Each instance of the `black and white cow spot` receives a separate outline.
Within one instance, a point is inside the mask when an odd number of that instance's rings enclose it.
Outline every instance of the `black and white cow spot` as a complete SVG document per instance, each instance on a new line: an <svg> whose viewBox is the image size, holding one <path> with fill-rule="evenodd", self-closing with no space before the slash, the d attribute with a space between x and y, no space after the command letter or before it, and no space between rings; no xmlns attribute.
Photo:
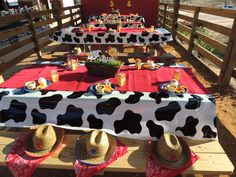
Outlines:
<svg viewBox="0 0 236 177"><path fill-rule="evenodd" d="M26 113L27 105L24 103L20 102L16 100L12 100L10 104L10 105L9 109L5 110L1 110L0 115L0 123L3 123L9 120L12 120L17 123L20 122L24 122L26 118Z"/></svg>
<svg viewBox="0 0 236 177"><path fill-rule="evenodd" d="M164 128L160 125L156 125L153 121L149 120L146 125L148 127L150 136L153 137L155 137L159 139L164 133Z"/></svg>
<svg viewBox="0 0 236 177"><path fill-rule="evenodd" d="M47 114L41 113L36 109L34 109L31 111L31 115L33 118L33 124L42 124L46 123L47 116L45 115Z"/></svg>
<svg viewBox="0 0 236 177"><path fill-rule="evenodd" d="M109 34L107 38L105 39L106 43L112 42L111 43L115 42L115 35Z"/></svg>
<svg viewBox="0 0 236 177"><path fill-rule="evenodd" d="M95 37L95 39L97 43L101 43L101 39L97 37Z"/></svg>
<svg viewBox="0 0 236 177"><path fill-rule="evenodd" d="M168 38L164 37L161 37L161 39L164 43L165 40L166 42Z"/></svg>
<svg viewBox="0 0 236 177"><path fill-rule="evenodd" d="M158 108L155 112L155 116L157 120L161 121L165 120L163 121L172 121L177 113L181 110L181 108L178 102L174 101L170 102L167 106Z"/></svg>
<svg viewBox="0 0 236 177"><path fill-rule="evenodd" d="M117 41L120 43L123 43L123 39L119 37L117 37Z"/></svg>
<svg viewBox="0 0 236 177"><path fill-rule="evenodd" d="M100 129L104 128L103 127L103 120L99 119L98 119L92 114L90 114L87 119L89 123L89 128Z"/></svg>
<svg viewBox="0 0 236 177"><path fill-rule="evenodd" d="M57 31L53 34L55 34L55 36L61 36L62 32L61 31Z"/></svg>
<svg viewBox="0 0 236 177"><path fill-rule="evenodd" d="M185 136L189 136L193 137L196 133L197 132L196 127L199 122L199 121L196 117L196 120L194 117L190 116L188 117L187 118L185 124L183 127L177 127L175 131L179 131L178 130L182 132L184 135Z"/></svg>
<svg viewBox="0 0 236 177"><path fill-rule="evenodd" d="M203 127L202 130L203 134L203 138L216 138L217 134L216 132L212 131L212 130L210 126L207 125Z"/></svg>
<svg viewBox="0 0 236 177"><path fill-rule="evenodd" d="M217 117L215 117L213 121L215 127L217 128Z"/></svg>
<svg viewBox="0 0 236 177"><path fill-rule="evenodd" d="M185 106L186 109L196 109L200 107L201 105L201 101L204 99L197 95L190 95L194 98L189 98L189 100L187 104Z"/></svg>
<svg viewBox="0 0 236 177"><path fill-rule="evenodd" d="M54 35L53 38L53 40L58 41L58 37Z"/></svg>
<svg viewBox="0 0 236 177"><path fill-rule="evenodd" d="M75 99L80 97L85 93L87 93L85 91L82 91L78 92L74 92L66 97L69 99Z"/></svg>
<svg viewBox="0 0 236 177"><path fill-rule="evenodd" d="M118 106L122 104L121 103L120 99L116 98L109 98L107 101L101 102L96 105L96 110L99 115L104 114L110 115L113 114L113 113Z"/></svg>
<svg viewBox="0 0 236 177"><path fill-rule="evenodd" d="M144 95L143 93L139 92L135 92L134 95L130 95L125 101L125 103L130 104L135 104L139 102L141 97Z"/></svg>
<svg viewBox="0 0 236 177"><path fill-rule="evenodd" d="M164 36L171 36L171 33L165 33Z"/></svg>
<svg viewBox="0 0 236 177"><path fill-rule="evenodd" d="M72 36L67 34L66 33L64 38L62 38L63 42L72 42Z"/></svg>
<svg viewBox="0 0 236 177"><path fill-rule="evenodd" d="M141 37L139 37L139 42L144 43L145 41L145 39Z"/></svg>
<svg viewBox="0 0 236 177"><path fill-rule="evenodd" d="M155 34L153 34L151 38L148 40L151 42L155 41L153 42L159 41L159 35Z"/></svg>
<svg viewBox="0 0 236 177"><path fill-rule="evenodd" d="M117 134L125 130L128 130L130 134L139 133L142 131L141 123L140 125L142 117L140 114L139 114L132 112L134 111L128 110L127 110L124 115L123 119L121 120L116 120L114 123L115 133L117 133Z"/></svg>
<svg viewBox="0 0 236 177"><path fill-rule="evenodd" d="M80 39L76 37L73 38L75 42L80 43Z"/></svg>
<svg viewBox="0 0 236 177"><path fill-rule="evenodd" d="M51 90L52 91L44 90L40 90L42 96L48 94L50 92L55 92L57 91L53 91Z"/></svg>
<svg viewBox="0 0 236 177"><path fill-rule="evenodd" d="M65 125L67 124L74 127L80 127L83 123L82 116L84 112L82 108L78 108L73 105L69 105L66 110L65 114L61 115L58 115L57 118L57 125Z"/></svg>
<svg viewBox="0 0 236 177"><path fill-rule="evenodd" d="M58 103L59 102L61 101L63 97L62 96L61 94L56 94L48 97L44 97L39 99L39 105L41 109L55 109Z"/></svg>
<svg viewBox="0 0 236 177"><path fill-rule="evenodd" d="M82 32L78 32L76 33L75 33L77 37L82 37L83 35L83 33Z"/></svg>
<svg viewBox="0 0 236 177"><path fill-rule="evenodd" d="M92 42L90 43L94 42L93 35L87 34L85 39L84 37L84 42L87 43L88 42Z"/></svg>
<svg viewBox="0 0 236 177"><path fill-rule="evenodd" d="M127 37L127 42L129 43L133 42L133 43L137 42L137 35L133 34L132 33L128 39Z"/></svg>
<svg viewBox="0 0 236 177"><path fill-rule="evenodd" d="M149 94L149 97L155 99L156 100L156 104L160 104L161 102L161 98L169 98L169 95L163 92L157 93L158 92L153 92Z"/></svg>
<svg viewBox="0 0 236 177"><path fill-rule="evenodd" d="M145 37L149 35L149 32L145 31L143 31L142 34L143 37Z"/></svg>
<svg viewBox="0 0 236 177"><path fill-rule="evenodd" d="M214 104L216 104L216 100L214 96L209 96L208 99Z"/></svg>
<svg viewBox="0 0 236 177"><path fill-rule="evenodd" d="M119 36L122 37L126 37L127 33L119 33Z"/></svg>
<svg viewBox="0 0 236 177"><path fill-rule="evenodd" d="M97 33L98 37L104 37L105 33Z"/></svg>
<svg viewBox="0 0 236 177"><path fill-rule="evenodd" d="M8 91L4 91L0 92L0 101L1 101L3 97L9 95L10 92Z"/></svg>

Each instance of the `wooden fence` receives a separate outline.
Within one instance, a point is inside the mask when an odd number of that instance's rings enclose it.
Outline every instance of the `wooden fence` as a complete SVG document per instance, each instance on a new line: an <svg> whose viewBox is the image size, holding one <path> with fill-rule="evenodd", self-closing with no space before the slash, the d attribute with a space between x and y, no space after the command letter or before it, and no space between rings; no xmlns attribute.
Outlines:
<svg viewBox="0 0 236 177"><path fill-rule="evenodd" d="M81 5L76 5L78 6L74 6L62 8L54 8L50 10L37 11L29 13L6 16L0 17L1 25L8 24L13 24L16 22L20 22L24 25L14 27L0 32L0 40L8 39L12 37L17 36L23 33L27 33L24 38L5 47L0 48L0 72L1 72L7 69L33 53L37 54L38 58L41 58L41 49L50 44L51 42L48 36L52 33L58 29L71 25L78 25L81 21ZM10 53L20 49L26 45L33 46L28 49L18 56L11 60L3 60L2 57ZM43 26L49 26L49 24L54 24L45 30L41 31L37 30ZM35 17L43 17L43 19L35 23Z"/></svg>
<svg viewBox="0 0 236 177"><path fill-rule="evenodd" d="M200 62L201 64L218 77L218 84L229 84L231 77L236 78L236 15L236 11L217 8L208 7L204 7L184 5L179 4L179 0L175 0L174 4L166 3L160 3L159 7L158 16L158 25L167 29L172 32L175 41L185 49L189 57L193 58ZM228 18L233 20L233 24L232 28L227 27L220 24L213 23L199 17L200 13ZM225 35L229 39L227 43L224 43L206 34L198 29L208 29L213 32L219 33ZM193 55L193 50L197 51L200 54L218 67L220 71L218 74L214 71L204 62L199 58ZM197 41L200 41L206 45L210 46L223 54L224 57L220 58L208 50ZM184 11L191 15L186 15L186 13L182 13ZM179 41L184 41L185 45L181 42Z"/></svg>

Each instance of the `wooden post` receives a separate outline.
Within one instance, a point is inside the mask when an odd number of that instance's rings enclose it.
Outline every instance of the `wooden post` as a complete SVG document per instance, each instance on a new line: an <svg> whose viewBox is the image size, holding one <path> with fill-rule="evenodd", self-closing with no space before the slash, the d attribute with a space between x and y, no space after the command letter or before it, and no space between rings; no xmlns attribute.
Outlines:
<svg viewBox="0 0 236 177"><path fill-rule="evenodd" d="M70 13L71 21L71 25L74 26L74 24L75 24L73 20L73 17L72 12L73 14L72 8L69 9Z"/></svg>
<svg viewBox="0 0 236 177"><path fill-rule="evenodd" d="M34 48L37 55L38 59L42 59L42 54L40 49L39 42L36 35L35 27L33 22L33 18L31 14L32 13L27 13L26 16L27 20L28 18L29 24L29 28L32 34L32 40L35 46Z"/></svg>
<svg viewBox="0 0 236 177"><path fill-rule="evenodd" d="M53 0L52 3L53 13L54 17L56 20L58 24L58 29L61 29L62 27L61 11L62 5L61 7L61 2L57 0Z"/></svg>
<svg viewBox="0 0 236 177"><path fill-rule="evenodd" d="M233 71L236 65L236 37L235 33L236 29L236 14L234 20L234 21L231 33L227 47L224 58L220 73L220 75L218 80L218 84L221 85L229 85L232 74Z"/></svg>
<svg viewBox="0 0 236 177"><path fill-rule="evenodd" d="M172 32L173 40L175 40L176 39L177 25L178 16L180 4L180 0L174 0L174 10L173 15L172 28Z"/></svg>
<svg viewBox="0 0 236 177"><path fill-rule="evenodd" d="M192 27L191 31L189 44L188 51L188 52L189 57L192 53L193 48L194 44L194 42L196 35L197 24L199 16L200 8L201 7L196 7L194 13L194 15L192 23Z"/></svg>
<svg viewBox="0 0 236 177"><path fill-rule="evenodd" d="M162 15L164 15L162 27L165 28L166 26L166 15L167 7L167 3L165 3L164 8L164 14Z"/></svg>

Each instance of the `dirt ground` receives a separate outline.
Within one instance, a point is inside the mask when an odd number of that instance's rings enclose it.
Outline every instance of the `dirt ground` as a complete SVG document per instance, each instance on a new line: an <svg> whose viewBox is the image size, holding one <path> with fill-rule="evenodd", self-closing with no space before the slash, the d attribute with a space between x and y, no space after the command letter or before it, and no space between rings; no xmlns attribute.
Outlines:
<svg viewBox="0 0 236 177"><path fill-rule="evenodd" d="M219 141L233 164L235 168L236 166L236 89L229 86L223 87L216 85L217 80L211 74L198 63L192 59L186 56L182 49L173 44L175 48L182 56L179 62L183 63L187 66L192 67L196 76L201 82L216 98L216 106L217 114L218 118L217 123L219 137ZM44 51L43 57L49 59L54 59L58 60L58 57L65 59L63 55L67 50L68 53L68 46L62 46L52 45ZM55 177L59 176L60 177L74 176L74 171L70 170L50 170L38 169L34 175L34 177L46 176ZM14 73L29 65L31 61L35 60L35 55L32 55L18 64L9 69L3 73L4 78L8 78ZM118 177L122 176L127 177L140 177L145 176L144 174L122 173L117 174L111 173L105 173L105 177ZM11 175L5 167L0 167L0 177L11 177ZM236 168L234 173L231 177L236 177ZM58 51L56 53L52 52L56 50Z"/></svg>

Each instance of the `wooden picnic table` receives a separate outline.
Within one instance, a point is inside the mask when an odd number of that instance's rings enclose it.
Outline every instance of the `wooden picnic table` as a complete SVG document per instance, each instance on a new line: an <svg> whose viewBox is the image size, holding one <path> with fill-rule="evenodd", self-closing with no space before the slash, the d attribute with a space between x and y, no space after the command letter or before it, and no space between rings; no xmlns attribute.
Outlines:
<svg viewBox="0 0 236 177"><path fill-rule="evenodd" d="M209 176L214 175L229 175L233 173L234 168L218 141L214 141L206 142L186 140L192 150L200 157L198 161L185 171L183 174L201 174ZM124 172L145 173L146 169L147 149L147 141L143 141L131 139L123 138L118 138L128 146L128 152L123 156L114 162L104 169L104 171L117 172ZM65 169L73 169L73 164L75 160L75 143L79 135L77 134L66 134L63 143L62 147L50 157L45 160L40 164L39 168ZM0 134L0 165L5 167L5 160L6 156L13 144L17 136L19 136L20 132L16 132L2 131Z"/></svg>

